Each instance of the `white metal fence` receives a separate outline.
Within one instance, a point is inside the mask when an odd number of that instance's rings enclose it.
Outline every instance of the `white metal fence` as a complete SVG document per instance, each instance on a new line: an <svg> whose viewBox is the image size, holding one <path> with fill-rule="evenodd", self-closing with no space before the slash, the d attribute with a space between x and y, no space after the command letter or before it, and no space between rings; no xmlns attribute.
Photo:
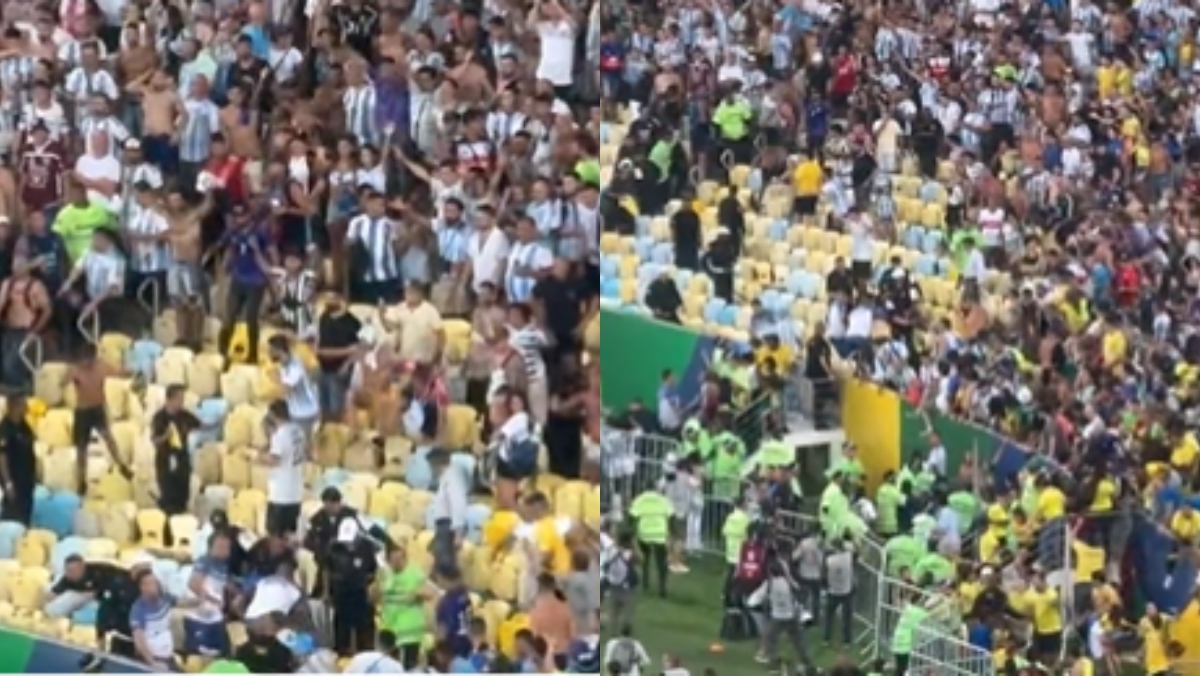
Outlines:
<svg viewBox="0 0 1200 676"><path fill-rule="evenodd" d="M854 649L864 659L891 658L891 642L900 616L907 603L917 603L932 607L952 603L887 575L886 553L880 541L868 536L857 543L856 587L853 601ZM663 478L666 457L681 455L679 441L666 437L607 429L604 435L605 478L601 497L611 518L619 519L621 513L639 493L656 484ZM940 621L922 629L918 634L910 660L910 674L924 676L994 676L991 653L972 646L961 638L957 613L938 614ZM702 503L689 518L688 548L692 551L721 556L725 553L722 531L725 518L733 509L732 501L719 499L706 494ZM784 538L797 542L804 534L818 531L816 516L780 510L774 514L775 531Z"/></svg>

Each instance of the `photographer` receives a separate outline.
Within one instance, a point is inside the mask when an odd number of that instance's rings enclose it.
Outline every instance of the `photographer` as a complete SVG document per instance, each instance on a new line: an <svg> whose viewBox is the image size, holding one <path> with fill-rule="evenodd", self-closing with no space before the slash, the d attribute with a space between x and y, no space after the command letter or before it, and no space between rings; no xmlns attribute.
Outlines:
<svg viewBox="0 0 1200 676"><path fill-rule="evenodd" d="M814 664L808 652L804 637L803 618L804 611L797 592L797 586L788 573L785 565L777 558L773 557L768 560L766 581L751 595L751 605L756 598L761 599L766 605L767 618L764 645L765 656L775 669L780 669L782 660L778 657L778 643L782 637L790 641L797 657L806 670L813 670Z"/></svg>

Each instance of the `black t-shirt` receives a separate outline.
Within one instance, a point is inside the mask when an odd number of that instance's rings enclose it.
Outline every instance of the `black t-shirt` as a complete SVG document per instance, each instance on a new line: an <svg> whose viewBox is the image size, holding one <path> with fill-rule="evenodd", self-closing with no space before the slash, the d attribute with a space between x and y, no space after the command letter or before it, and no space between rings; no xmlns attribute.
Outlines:
<svg viewBox="0 0 1200 676"><path fill-rule="evenodd" d="M9 479L20 485L32 484L36 482L36 464L34 446L35 437L33 431L25 420L18 421L5 417L0 423L0 447L7 462L10 475Z"/></svg>
<svg viewBox="0 0 1200 676"><path fill-rule="evenodd" d="M247 642L236 649L235 654L235 659L246 667L250 673L262 674L271 673L291 673L296 666L294 656L289 649L273 637L265 637L251 636Z"/></svg>
<svg viewBox="0 0 1200 676"><path fill-rule="evenodd" d="M187 440L189 433L201 427L200 422L190 411L182 410L172 413L164 408L156 412L151 422L151 435L156 442L156 468L160 476L165 472L171 474L190 472L190 457L187 452ZM173 424L177 435L170 434L170 429Z"/></svg>
<svg viewBox="0 0 1200 676"><path fill-rule="evenodd" d="M371 60L374 39L379 33L379 10L372 4L364 2L361 6L355 7L349 4L344 4L334 7L333 14L336 24L340 28L343 38L347 44L365 58Z"/></svg>
<svg viewBox="0 0 1200 676"><path fill-rule="evenodd" d="M805 377L813 379L825 379L830 377L825 364L830 363L832 356L829 342L823 338L814 338L809 341L806 347L805 358Z"/></svg>
<svg viewBox="0 0 1200 676"><path fill-rule="evenodd" d="M358 343L358 336L362 326L361 322L351 312L345 312L338 314L327 312L320 316L318 330L320 347L327 349L343 349L351 347ZM347 358L343 357L321 357L319 360L322 371L326 373L335 373L345 365Z"/></svg>
<svg viewBox="0 0 1200 676"><path fill-rule="evenodd" d="M101 628L116 631L125 635L131 635L129 624L130 609L138 594L138 590L129 572L115 565L104 563L87 563L83 574L79 580L70 580L64 577L57 581L51 589L51 594L58 595L68 592L93 593L98 603L97 626Z"/></svg>
<svg viewBox="0 0 1200 676"><path fill-rule="evenodd" d="M582 302L585 297L579 283L574 280L563 280L549 277L538 282L534 290L534 297L543 303L548 328L560 342L564 340L570 341L573 333L578 327L582 319Z"/></svg>

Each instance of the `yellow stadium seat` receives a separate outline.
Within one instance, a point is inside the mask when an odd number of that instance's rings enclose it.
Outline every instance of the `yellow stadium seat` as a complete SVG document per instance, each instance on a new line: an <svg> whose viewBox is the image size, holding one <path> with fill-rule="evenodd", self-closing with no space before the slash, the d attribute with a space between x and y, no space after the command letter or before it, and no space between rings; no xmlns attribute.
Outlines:
<svg viewBox="0 0 1200 676"><path fill-rule="evenodd" d="M228 505L227 512L230 523L253 532L257 532L259 515L257 505L244 498L246 491L240 491Z"/></svg>
<svg viewBox="0 0 1200 676"><path fill-rule="evenodd" d="M944 160L939 162L937 170L937 177L940 182L947 183L953 181L957 173L957 169L954 162L949 160Z"/></svg>
<svg viewBox="0 0 1200 676"><path fill-rule="evenodd" d="M71 619L65 618L37 617L35 622L34 631L40 636L48 637L53 640L58 641L65 640L70 632L71 624Z"/></svg>
<svg viewBox="0 0 1200 676"><path fill-rule="evenodd" d="M44 567L36 566L23 566L12 582L11 594L13 607L20 613L25 612L31 613L41 610L44 604L46 589L51 579L50 571Z"/></svg>
<svg viewBox="0 0 1200 676"><path fill-rule="evenodd" d="M838 235L836 238L834 253L838 256L848 259L850 256L853 243L851 237L847 235Z"/></svg>
<svg viewBox="0 0 1200 676"><path fill-rule="evenodd" d="M832 260L826 252L819 250L810 250L806 259L805 264L806 269L819 275L825 275L832 265ZM823 288L823 285L818 285L819 288Z"/></svg>
<svg viewBox="0 0 1200 676"><path fill-rule="evenodd" d="M384 479L403 477L406 465L413 452L414 447L412 441L402 436L391 436L384 439L384 468L381 474Z"/></svg>
<svg viewBox="0 0 1200 676"><path fill-rule="evenodd" d="M323 467L339 467L343 465L344 450L350 446L354 435L352 431L348 426L341 424L323 424L317 434L315 441L317 463Z"/></svg>
<svg viewBox="0 0 1200 676"><path fill-rule="evenodd" d="M189 550L195 539L200 528L200 523L196 516L189 514L172 515L168 520L168 524L174 547L181 550Z"/></svg>
<svg viewBox="0 0 1200 676"><path fill-rule="evenodd" d="M460 364L465 360L471 345L472 333L472 328L469 322L459 319L451 319L443 321L443 330L445 334L446 348L445 346L446 360L453 364Z"/></svg>
<svg viewBox="0 0 1200 676"><path fill-rule="evenodd" d="M165 541L167 522L167 516L159 509L143 509L138 512L136 519L139 535L139 543L144 547L163 550L166 546Z"/></svg>
<svg viewBox="0 0 1200 676"><path fill-rule="evenodd" d="M99 538L93 538L88 540L85 548L85 557L90 560L115 560L119 553L119 546L116 541L106 538L101 537Z"/></svg>
<svg viewBox="0 0 1200 676"><path fill-rule="evenodd" d="M635 250L635 238L630 236L622 236L620 239L618 253L621 255L632 255Z"/></svg>
<svg viewBox="0 0 1200 676"><path fill-rule="evenodd" d="M5 559L0 561L0 602L7 602L11 600L11 589L12 581L19 572L21 568L21 563L14 559Z"/></svg>
<svg viewBox="0 0 1200 676"><path fill-rule="evenodd" d="M802 247L810 252L820 250L821 246L822 230L809 226L800 226Z"/></svg>
<svg viewBox="0 0 1200 676"><path fill-rule="evenodd" d="M39 542L26 536L21 538L17 545L16 554L16 560L22 566L43 566L47 564L49 560L49 551Z"/></svg>
<svg viewBox="0 0 1200 676"><path fill-rule="evenodd" d="M98 648L96 632L94 626L83 625L75 625L70 628L66 639L69 643L90 649Z"/></svg>
<svg viewBox="0 0 1200 676"><path fill-rule="evenodd" d="M250 459L248 455L251 451L247 447L231 448L220 456L220 470L222 483L235 490L250 488L252 484Z"/></svg>
<svg viewBox="0 0 1200 676"><path fill-rule="evenodd" d="M747 165L736 165L730 169L729 174L730 183L737 188L741 189L746 187L752 168Z"/></svg>
<svg viewBox="0 0 1200 676"><path fill-rule="evenodd" d="M936 203L932 203L923 205L920 216L920 221L923 226L927 228L934 228L939 229L944 227L945 223L945 208L942 204Z"/></svg>
<svg viewBox="0 0 1200 676"><path fill-rule="evenodd" d="M827 316L828 308L826 303L817 301L810 304L807 308L804 321L807 326L811 327L820 322L824 322Z"/></svg>
<svg viewBox="0 0 1200 676"><path fill-rule="evenodd" d="M717 198L720 187L715 181L709 180L704 180L697 187L697 199L708 205L716 204Z"/></svg>
<svg viewBox="0 0 1200 676"><path fill-rule="evenodd" d="M637 271L642 262L636 255L625 255L620 258L619 267L619 273L622 278L627 279L635 279L637 276Z"/></svg>
<svg viewBox="0 0 1200 676"><path fill-rule="evenodd" d="M203 672L206 667L204 658L197 655L186 656L183 665L183 669L184 673L193 674L198 674Z"/></svg>
<svg viewBox="0 0 1200 676"><path fill-rule="evenodd" d="M45 402L47 406L52 407L61 406L64 402L69 366L61 362L46 362L34 374L34 393L35 397Z"/></svg>
<svg viewBox="0 0 1200 676"><path fill-rule="evenodd" d="M120 371L124 369L125 357L132 343L132 339L124 334L112 333L106 333L101 336L97 351L97 357L113 369Z"/></svg>
<svg viewBox="0 0 1200 676"><path fill-rule="evenodd" d="M186 374L189 390L202 399L217 396L221 390L221 377L224 367L224 359L221 354L211 353L202 353L189 363Z"/></svg>
<svg viewBox="0 0 1200 676"><path fill-rule="evenodd" d="M408 523L396 522L387 526L386 530L389 536L396 545L406 549L415 538L418 530Z"/></svg>
<svg viewBox="0 0 1200 676"><path fill-rule="evenodd" d="M508 620L512 613L512 605L506 602L492 599L483 603L478 612L478 616L482 618L487 626L488 636L488 645L498 645L499 632L502 624Z"/></svg>
<svg viewBox="0 0 1200 676"><path fill-rule="evenodd" d="M24 538L32 540L38 543L48 551L52 550L58 541L57 535L51 530L40 528L34 528L25 533Z"/></svg>
<svg viewBox="0 0 1200 676"><path fill-rule="evenodd" d="M600 240L600 248L602 253L612 255L618 253L620 236L615 233L603 233Z"/></svg>
<svg viewBox="0 0 1200 676"><path fill-rule="evenodd" d="M65 447L74 447L74 442L72 437L73 417L73 412L66 408L51 408L42 419L36 432L37 439L52 448Z"/></svg>
<svg viewBox="0 0 1200 676"><path fill-rule="evenodd" d="M341 487L342 499L345 504L360 512L365 512L368 505L371 489L361 484L349 483Z"/></svg>
<svg viewBox="0 0 1200 676"><path fill-rule="evenodd" d="M186 385L188 365L195 355L191 350L179 347L168 347L156 362L155 373L155 383L164 386L175 384L180 385Z"/></svg>
<svg viewBox="0 0 1200 676"><path fill-rule="evenodd" d="M622 279L620 289L620 299L622 303L629 304L635 304L638 299L638 292L637 281L632 279Z"/></svg>
<svg viewBox="0 0 1200 676"><path fill-rule="evenodd" d="M896 210L895 213L896 219L905 223L914 223L919 222L923 205L917 198L901 197L896 200L895 206Z"/></svg>
<svg viewBox="0 0 1200 676"><path fill-rule="evenodd" d="M659 216L651 219L650 226L650 236L659 242L667 242L672 241L672 235L670 225L670 220L664 216Z"/></svg>
<svg viewBox="0 0 1200 676"><path fill-rule="evenodd" d="M433 494L425 490L413 489L405 496L401 512L401 521L419 529L424 527L426 520L426 513L434 498Z"/></svg>

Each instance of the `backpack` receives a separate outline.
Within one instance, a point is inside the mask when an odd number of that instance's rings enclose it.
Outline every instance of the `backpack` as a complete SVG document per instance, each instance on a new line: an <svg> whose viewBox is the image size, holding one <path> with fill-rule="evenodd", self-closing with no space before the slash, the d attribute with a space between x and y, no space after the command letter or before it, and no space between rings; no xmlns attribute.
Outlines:
<svg viewBox="0 0 1200 676"><path fill-rule="evenodd" d="M615 646L614 645L611 663L618 665L620 674L630 674L635 666L641 666L636 645L633 639L629 638L620 638Z"/></svg>
<svg viewBox="0 0 1200 676"><path fill-rule="evenodd" d="M531 476L536 473L540 446L534 438L527 438L521 441L509 443L508 452L508 464L512 472L522 477Z"/></svg>
<svg viewBox="0 0 1200 676"><path fill-rule="evenodd" d="M627 552L620 552L606 565L604 578L608 587L620 589L631 589L636 587L638 583L637 573L634 566L632 566Z"/></svg>
<svg viewBox="0 0 1200 676"><path fill-rule="evenodd" d="M748 542L743 547L735 573L735 578L741 582L753 584L760 584L765 577L765 568L766 548L764 543L758 542Z"/></svg>

